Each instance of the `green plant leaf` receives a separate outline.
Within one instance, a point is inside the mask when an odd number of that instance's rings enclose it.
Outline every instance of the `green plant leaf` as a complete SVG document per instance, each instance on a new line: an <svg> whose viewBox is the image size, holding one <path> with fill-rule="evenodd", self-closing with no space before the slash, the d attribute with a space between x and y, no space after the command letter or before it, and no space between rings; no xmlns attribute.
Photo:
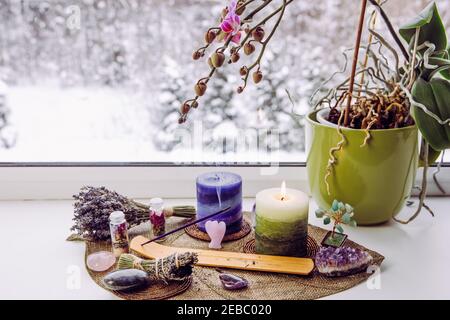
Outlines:
<svg viewBox="0 0 450 320"><path fill-rule="evenodd" d="M414 84L412 92L413 98L418 102L424 105L427 109L432 112L442 120L445 120L450 117L450 82L444 79L436 78L428 82L421 78L419 78ZM415 105L412 109L412 113L417 125L423 136L435 151L441 151L450 148L450 125L442 125Z"/></svg>
<svg viewBox="0 0 450 320"><path fill-rule="evenodd" d="M355 220L351 220L348 225L352 227L357 227L357 224Z"/></svg>
<svg viewBox="0 0 450 320"><path fill-rule="evenodd" d="M428 146L428 164L430 165L435 163L439 157L442 151L438 151L434 149L429 145ZM420 148L419 163L419 167L423 167L425 166L424 155L424 144L422 143Z"/></svg>
<svg viewBox="0 0 450 320"><path fill-rule="evenodd" d="M419 45L427 41L429 41L436 46L436 51L447 50L447 37L444 25L441 18L436 4L432 2L416 17L411 21L400 28L399 33L409 44L413 39L416 32L416 28L420 26L419 42L418 40Z"/></svg>
<svg viewBox="0 0 450 320"><path fill-rule="evenodd" d="M329 218L328 216L324 218L323 221L324 225L326 225L330 224L331 221L330 216Z"/></svg>
<svg viewBox="0 0 450 320"><path fill-rule="evenodd" d="M341 225L337 225L336 228L336 230L340 233L344 233L344 230L342 226Z"/></svg>

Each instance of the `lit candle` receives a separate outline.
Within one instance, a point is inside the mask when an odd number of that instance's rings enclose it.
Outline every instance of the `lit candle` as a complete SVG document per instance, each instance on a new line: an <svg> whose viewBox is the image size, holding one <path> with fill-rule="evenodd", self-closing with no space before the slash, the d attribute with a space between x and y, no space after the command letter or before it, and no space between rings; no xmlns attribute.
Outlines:
<svg viewBox="0 0 450 320"><path fill-rule="evenodd" d="M199 219L219 211L224 208L230 207L230 209L212 219L212 220L225 222L226 226L226 235L240 231L242 227L242 221L243 217L242 208L242 180L240 176L236 174L228 172L210 172L200 175L197 179L196 183L197 191L197 218ZM206 220L198 224L198 228L202 231L206 232L205 226Z"/></svg>
<svg viewBox="0 0 450 320"><path fill-rule="evenodd" d="M262 254L302 257L306 255L309 201L309 197L304 193L298 190L292 189L287 189L284 181L280 188L267 189L260 192L256 195L256 225L255 229L256 245L256 252Z"/></svg>

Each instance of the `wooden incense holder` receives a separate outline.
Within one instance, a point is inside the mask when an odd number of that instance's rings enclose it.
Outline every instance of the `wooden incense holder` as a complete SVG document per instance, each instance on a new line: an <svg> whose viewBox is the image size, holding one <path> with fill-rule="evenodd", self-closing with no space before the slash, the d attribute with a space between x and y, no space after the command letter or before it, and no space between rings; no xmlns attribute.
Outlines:
<svg viewBox="0 0 450 320"><path fill-rule="evenodd" d="M175 253L193 252L198 254L198 262L196 265L208 267L216 267L265 272L283 273L287 274L306 275L310 274L314 267L314 263L312 259L308 258L301 258L240 253L214 250L209 250L181 248L165 246L154 242L141 246L149 240L142 236L137 236L131 242L131 250L138 254L150 259L162 258Z"/></svg>

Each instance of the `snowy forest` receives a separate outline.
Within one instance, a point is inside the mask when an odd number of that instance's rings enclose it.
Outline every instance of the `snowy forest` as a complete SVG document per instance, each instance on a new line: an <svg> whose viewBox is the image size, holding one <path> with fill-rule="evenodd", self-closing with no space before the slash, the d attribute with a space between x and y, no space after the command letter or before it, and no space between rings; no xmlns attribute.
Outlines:
<svg viewBox="0 0 450 320"><path fill-rule="evenodd" d="M183 130L193 131L201 124L203 131L201 153L196 155L192 148L179 148L180 128L177 122L180 105L192 92L192 88L197 79L208 70L207 64L192 61L192 52L202 43L204 32L216 23L220 12L228 1L220 0L0 0L0 161L204 161L208 160L255 161L255 155L249 150L238 150L233 142L241 133L263 128L279 134L279 142L274 148L281 152L281 161L304 161L304 116L310 108L308 101L314 90L327 78L342 67L342 50L353 45L360 2L353 0L339 0L293 1L262 62L266 77L258 86L252 85L240 96L235 91L240 78L233 68L223 68L211 84L200 106L183 126ZM389 0L384 6L396 26L406 22L428 4L429 0ZM450 0L437 0L445 24L450 28ZM385 30L381 21L376 27Z"/></svg>

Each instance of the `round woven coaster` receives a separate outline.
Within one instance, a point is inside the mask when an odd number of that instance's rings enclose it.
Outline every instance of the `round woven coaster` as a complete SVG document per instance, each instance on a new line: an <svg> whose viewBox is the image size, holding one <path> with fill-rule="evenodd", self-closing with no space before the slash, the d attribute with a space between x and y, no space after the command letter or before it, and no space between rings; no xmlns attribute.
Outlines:
<svg viewBox="0 0 450 320"><path fill-rule="evenodd" d="M251 226L249 222L245 219L243 219L242 227L240 231L232 234L225 235L224 240L223 238L222 242L226 242L238 240L245 237L246 236L251 232ZM200 230L199 229L196 224L195 224L184 229L187 234L193 238L205 241L211 241L211 240L207 233L204 232Z"/></svg>
<svg viewBox="0 0 450 320"><path fill-rule="evenodd" d="M312 237L308 236L307 241L307 255L306 257L310 258L314 258L319 250L319 247L315 240ZM247 253L252 254L256 253L255 247L255 239L250 239L252 240L247 241L244 246L243 249L244 253Z"/></svg>
<svg viewBox="0 0 450 320"><path fill-rule="evenodd" d="M133 292L127 292L111 291L104 286L102 280L105 275L115 270L116 266L115 266L104 272L95 272L86 267L87 271L93 280L101 287L109 291L120 298L127 300L157 300L168 299L186 291L192 285L192 277L186 279L182 281L176 281L168 283L167 285L163 283L155 283L142 290ZM111 250L111 244L107 242L96 242L86 241L85 262L88 255L95 252Z"/></svg>

